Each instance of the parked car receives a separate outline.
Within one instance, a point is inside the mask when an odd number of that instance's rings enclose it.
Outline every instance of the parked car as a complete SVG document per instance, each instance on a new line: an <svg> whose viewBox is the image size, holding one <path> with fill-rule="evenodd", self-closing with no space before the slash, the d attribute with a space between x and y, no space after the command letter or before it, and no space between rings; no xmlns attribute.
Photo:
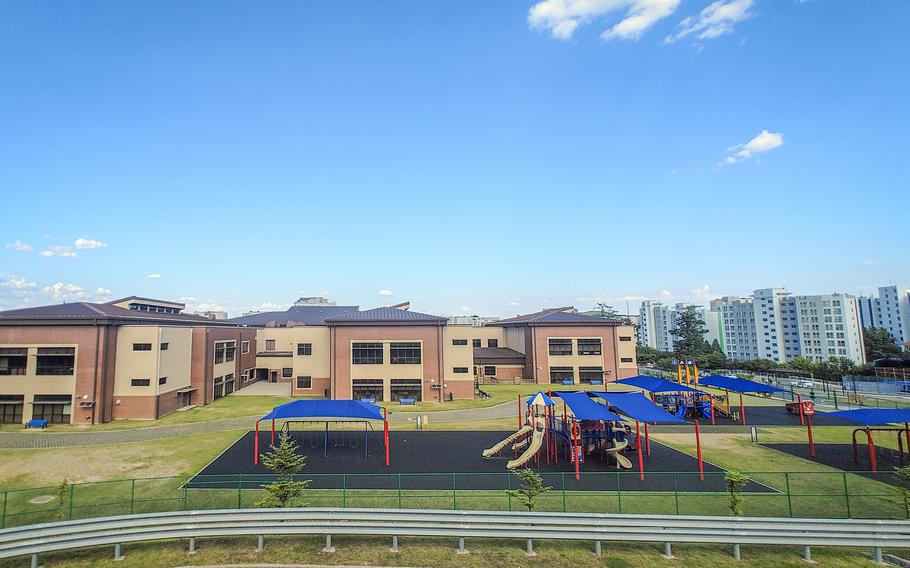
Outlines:
<svg viewBox="0 0 910 568"><path fill-rule="evenodd" d="M811 381L803 379L801 379L790 383L792 387L799 388L813 389L815 384Z"/></svg>

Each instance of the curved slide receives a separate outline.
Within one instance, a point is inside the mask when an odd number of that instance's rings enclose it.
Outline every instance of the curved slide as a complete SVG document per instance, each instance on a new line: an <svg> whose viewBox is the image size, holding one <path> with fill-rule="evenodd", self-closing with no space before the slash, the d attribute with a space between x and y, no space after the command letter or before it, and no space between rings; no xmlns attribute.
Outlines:
<svg viewBox="0 0 910 568"><path fill-rule="evenodd" d="M632 462L625 456L620 453L628 446L628 440L624 440L618 443L613 447L605 450L605 453L615 461L618 469L632 469Z"/></svg>
<svg viewBox="0 0 910 568"><path fill-rule="evenodd" d="M506 466L510 470L520 467L529 461L541 448L546 427L544 418L536 418L530 443L523 453L515 459L508 462ZM529 425L524 428L530 428Z"/></svg>
<svg viewBox="0 0 910 568"><path fill-rule="evenodd" d="M511 443L515 442L527 436L532 432L533 428L531 425L524 425L521 429L490 448L483 451L482 455L486 458L494 456Z"/></svg>

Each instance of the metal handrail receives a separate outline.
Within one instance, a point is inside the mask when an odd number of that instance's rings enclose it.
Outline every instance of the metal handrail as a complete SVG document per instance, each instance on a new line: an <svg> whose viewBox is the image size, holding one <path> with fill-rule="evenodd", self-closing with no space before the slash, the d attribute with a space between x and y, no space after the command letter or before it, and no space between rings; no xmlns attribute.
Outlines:
<svg viewBox="0 0 910 568"><path fill-rule="evenodd" d="M191 551L195 546L195 538L256 535L325 535L329 549L332 535L391 536L396 547L400 536L458 538L462 550L465 538L526 539L530 553L533 539L592 541L599 552L601 541L664 542L667 551L671 543L733 544L736 557L742 544L802 545L807 558L810 545L871 547L879 559L882 547L910 549L910 521L871 520L594 514L568 513L379 509L295 508L285 509L201 510L118 516L24 526L0 530L0 558L32 555L32 564L37 566L38 554L113 544L118 557L123 543L173 539L191 539Z"/></svg>

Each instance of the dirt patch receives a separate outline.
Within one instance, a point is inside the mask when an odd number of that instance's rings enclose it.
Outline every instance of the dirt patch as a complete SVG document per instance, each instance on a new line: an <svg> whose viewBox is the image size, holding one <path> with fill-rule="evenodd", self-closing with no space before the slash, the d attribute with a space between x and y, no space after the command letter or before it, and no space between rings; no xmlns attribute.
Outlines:
<svg viewBox="0 0 910 568"><path fill-rule="evenodd" d="M701 434L701 440L702 448L717 448L732 449L737 447L741 443L750 439L749 434L731 433L721 433L715 434ZM654 439L675 446L695 446L696 443L694 433L655 433L650 436Z"/></svg>

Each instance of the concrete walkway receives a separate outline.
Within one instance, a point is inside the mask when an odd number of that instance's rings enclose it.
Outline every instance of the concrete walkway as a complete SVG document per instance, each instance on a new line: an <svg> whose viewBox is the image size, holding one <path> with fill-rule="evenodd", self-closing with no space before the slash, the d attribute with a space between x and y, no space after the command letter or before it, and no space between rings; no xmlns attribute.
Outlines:
<svg viewBox="0 0 910 568"><path fill-rule="evenodd" d="M232 393L231 396L280 396L291 397L291 383L271 383L267 381L261 380L254 383Z"/></svg>
<svg viewBox="0 0 910 568"><path fill-rule="evenodd" d="M40 431L6 432L0 433L0 449L29 449L97 446L145 441L214 432L247 429L253 429L258 416L249 416L199 422L118 430L69 432ZM509 402L496 406L483 408L426 412L415 412L391 411L389 421L398 422L415 420L417 415L429 415L431 425L443 422L468 422L509 417L514 417L516 412L514 402Z"/></svg>

